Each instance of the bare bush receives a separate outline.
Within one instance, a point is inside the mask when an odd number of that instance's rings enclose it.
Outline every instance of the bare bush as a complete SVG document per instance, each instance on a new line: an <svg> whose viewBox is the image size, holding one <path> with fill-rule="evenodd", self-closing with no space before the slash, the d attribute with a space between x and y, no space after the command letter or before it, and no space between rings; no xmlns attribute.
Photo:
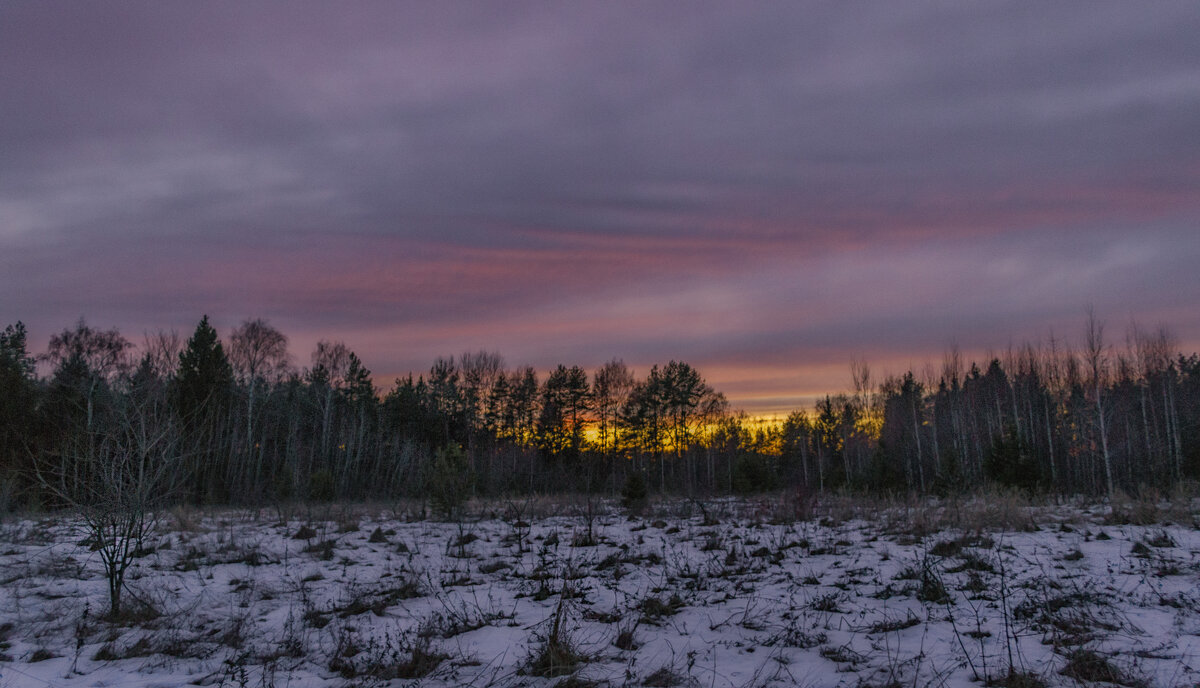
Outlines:
<svg viewBox="0 0 1200 688"><path fill-rule="evenodd" d="M79 512L88 544L100 555L108 585L111 618L121 617L126 573L137 557L143 553L147 537L153 530L157 511L170 503L178 475L180 453L178 429L175 416L161 399L139 399L132 394L125 404L117 408L112 422L83 432L58 453L41 456L35 463L36 476L41 485L65 505Z"/></svg>

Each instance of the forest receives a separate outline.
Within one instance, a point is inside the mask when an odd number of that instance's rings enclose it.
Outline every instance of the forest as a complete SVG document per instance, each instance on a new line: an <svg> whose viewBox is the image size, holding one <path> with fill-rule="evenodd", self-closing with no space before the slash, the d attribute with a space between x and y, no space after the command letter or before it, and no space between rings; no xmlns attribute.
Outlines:
<svg viewBox="0 0 1200 688"><path fill-rule="evenodd" d="M269 504L278 502L426 498L448 510L466 497L571 492L642 498L646 494L709 495L789 489L805 495L833 491L948 495L996 485L1037 493L1101 496L1147 489L1166 491L1200 475L1200 357L1181 353L1168 329L1130 329L1119 346L1107 341L1104 326L1089 312L1078 348L1056 341L1024 345L975 363L950 349L939 364L874 381L862 360L850 363L851 389L769 423L740 413L688 363L670 360L639 375L618 359L591 371L563 364L544 374L528 366L510 368L498 353L480 351L436 359L426 374L401 378L389 389L379 389L359 357L342 342L321 341L305 367L295 366L286 335L260 319L247 320L222 338L205 315L189 338L160 330L137 347L116 330L97 329L82 321L52 337L44 354L32 354L22 323L8 325L0 336L0 505L8 510L87 504L118 498L194 504Z"/></svg>

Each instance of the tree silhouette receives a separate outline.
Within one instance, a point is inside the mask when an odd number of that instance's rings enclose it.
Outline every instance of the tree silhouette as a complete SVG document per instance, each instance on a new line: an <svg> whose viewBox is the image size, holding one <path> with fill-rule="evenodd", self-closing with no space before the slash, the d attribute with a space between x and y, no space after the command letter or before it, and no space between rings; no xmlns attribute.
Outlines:
<svg viewBox="0 0 1200 688"><path fill-rule="evenodd" d="M225 500L231 487L227 474L229 454L224 442L229 436L227 424L233 381L232 369L216 331L209 323L205 314L180 355L179 367L170 389L170 397L173 408L181 421L182 431L188 442L195 447L189 469L192 476L193 500Z"/></svg>
<svg viewBox="0 0 1200 688"><path fill-rule="evenodd" d="M179 366L172 390L172 399L179 415L186 421L193 421L206 413L212 415L227 408L233 377L232 368L216 332L205 314L180 355Z"/></svg>
<svg viewBox="0 0 1200 688"><path fill-rule="evenodd" d="M34 437L32 430L36 423L36 408L38 401L38 390L34 376L34 359L28 353L26 343L27 334L24 324L18 321L15 325L8 325L0 335L0 511L6 510L23 487L22 476Z"/></svg>

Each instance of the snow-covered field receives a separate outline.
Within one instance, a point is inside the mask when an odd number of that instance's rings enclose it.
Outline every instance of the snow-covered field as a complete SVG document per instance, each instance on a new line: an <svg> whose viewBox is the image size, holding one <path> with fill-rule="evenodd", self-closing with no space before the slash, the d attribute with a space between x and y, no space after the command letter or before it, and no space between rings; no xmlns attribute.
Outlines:
<svg viewBox="0 0 1200 688"><path fill-rule="evenodd" d="M461 524L408 519L387 509L358 506L290 513L226 511L167 514L128 576L130 615L118 623L107 619L107 588L98 557L67 517L11 520L0 526L0 686L131 686L556 685L740 686L977 685L984 675L1016 685L1072 685L1093 681L1152 686L1200 686L1200 539L1196 510L1184 508L1149 526L1124 524L1105 507L997 508L986 503L912 508L821 510L808 520L780 523L777 501L729 501L707 503L708 520L689 502L667 503L636 519L608 505L589 524L581 505L532 505L525 526L499 502Z"/></svg>

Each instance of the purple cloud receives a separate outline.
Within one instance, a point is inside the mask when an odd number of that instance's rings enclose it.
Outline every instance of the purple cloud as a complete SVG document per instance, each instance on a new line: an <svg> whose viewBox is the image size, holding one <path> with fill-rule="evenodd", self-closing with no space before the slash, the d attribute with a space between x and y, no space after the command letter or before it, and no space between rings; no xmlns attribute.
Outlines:
<svg viewBox="0 0 1200 688"><path fill-rule="evenodd" d="M671 3L386 3L172 4L134 2L104 5L4 4L0 20L0 321L26 320L37 343L81 316L135 336L147 327L190 329L204 311L227 329L245 317L267 317L291 335L300 360L317 338L344 338L380 376L423 370L435 355L482 347L500 349L512 363L596 365L615 355L640 366L686 357L747 408L770 409L846 384L833 376L855 354L897 367L937 359L950 341L976 352L1076 327L1088 302L1115 323L1167 321L1187 347L1200 345L1197 279L1200 158L1200 18L1190 3L1001 2L950 8L934 3L699 3L684 10Z"/></svg>

